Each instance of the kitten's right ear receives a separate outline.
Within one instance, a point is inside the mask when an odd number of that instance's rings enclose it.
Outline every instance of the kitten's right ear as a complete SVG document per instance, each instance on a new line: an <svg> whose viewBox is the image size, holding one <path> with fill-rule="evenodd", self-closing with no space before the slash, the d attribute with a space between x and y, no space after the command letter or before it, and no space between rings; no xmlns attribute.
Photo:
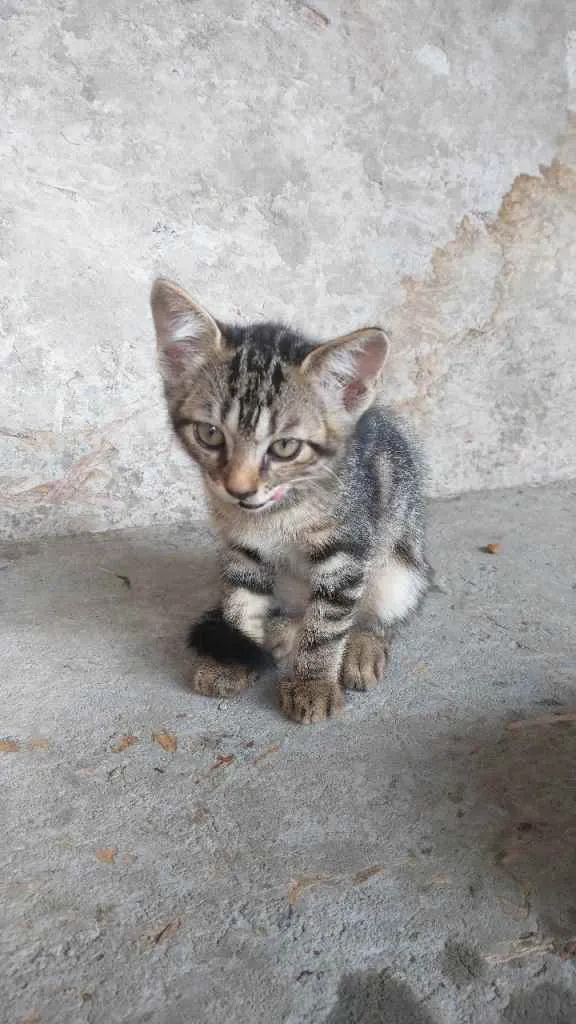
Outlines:
<svg viewBox="0 0 576 1024"><path fill-rule="evenodd" d="M221 347L222 342L220 330L210 315L199 306L180 288L172 282L164 279L157 279L153 286L150 299L157 339L162 375L168 387L194 374L206 357L217 352Z"/></svg>

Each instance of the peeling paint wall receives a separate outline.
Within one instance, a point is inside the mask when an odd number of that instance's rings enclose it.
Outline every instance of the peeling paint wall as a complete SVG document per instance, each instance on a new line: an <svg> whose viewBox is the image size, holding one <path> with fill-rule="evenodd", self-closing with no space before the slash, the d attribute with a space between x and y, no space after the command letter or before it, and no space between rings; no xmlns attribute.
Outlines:
<svg viewBox="0 0 576 1024"><path fill-rule="evenodd" d="M198 513L201 499L194 471L169 434L159 386L147 299L150 280L160 272L178 279L219 316L240 318L280 317L323 337L376 320L389 327L396 342L384 394L422 434L429 454L434 494L552 479L576 474L575 347L576 126L568 111L576 73L576 34L568 23L568 3L478 0L394 4L380 0L274 0L134 0L127 2L0 0L0 119L0 526L11 537L73 532L178 520Z"/></svg>

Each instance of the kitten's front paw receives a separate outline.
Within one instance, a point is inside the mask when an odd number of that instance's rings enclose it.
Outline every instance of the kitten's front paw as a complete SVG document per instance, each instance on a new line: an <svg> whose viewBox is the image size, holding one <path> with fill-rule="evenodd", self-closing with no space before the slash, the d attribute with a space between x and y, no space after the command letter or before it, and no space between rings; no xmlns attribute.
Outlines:
<svg viewBox="0 0 576 1024"><path fill-rule="evenodd" d="M294 649L300 625L297 620L291 619L286 616L274 616L268 622L266 628L266 645L273 655L277 662L283 662L291 655Z"/></svg>
<svg viewBox="0 0 576 1024"><path fill-rule="evenodd" d="M340 677L341 685L346 689L352 689L364 691L372 688L383 678L388 658L388 645L382 635L374 633L358 631L350 633L347 644Z"/></svg>
<svg viewBox="0 0 576 1024"><path fill-rule="evenodd" d="M344 703L342 691L339 684L322 680L299 681L285 680L280 683L280 703L283 713L288 717L303 724L309 724L316 723L337 715L340 711Z"/></svg>
<svg viewBox="0 0 576 1024"><path fill-rule="evenodd" d="M194 664L190 687L197 693L208 696L225 697L232 697L250 685L252 678L252 673L245 667L238 665L228 665L222 664L207 656L200 656Z"/></svg>

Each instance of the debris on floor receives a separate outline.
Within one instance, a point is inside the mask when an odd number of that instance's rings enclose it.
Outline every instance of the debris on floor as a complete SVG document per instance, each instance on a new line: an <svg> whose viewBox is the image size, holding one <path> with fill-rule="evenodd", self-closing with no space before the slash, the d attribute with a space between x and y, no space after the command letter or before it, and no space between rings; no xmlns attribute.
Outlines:
<svg viewBox="0 0 576 1024"><path fill-rule="evenodd" d="M350 694L341 720L304 730L281 716L275 684L265 680L225 703L196 695L188 687L190 656L185 647L187 627L213 597L215 554L210 532L196 527L74 537L25 545L10 571L10 607L0 621L2 662L1 757L3 929L0 971L3 977L2 1024L38 1018L39 1024L205 1024L333 1024L409 1022L420 1024L521 1024L567 1024L576 1005L576 785L576 589L576 484L477 494L432 506L429 557L450 585L431 593L418 617L396 638L384 682L368 694ZM507 552L497 565L478 550L477 522ZM133 584L124 601L98 566L121 567ZM539 1018L528 1015L533 1002L544 1008Z"/></svg>

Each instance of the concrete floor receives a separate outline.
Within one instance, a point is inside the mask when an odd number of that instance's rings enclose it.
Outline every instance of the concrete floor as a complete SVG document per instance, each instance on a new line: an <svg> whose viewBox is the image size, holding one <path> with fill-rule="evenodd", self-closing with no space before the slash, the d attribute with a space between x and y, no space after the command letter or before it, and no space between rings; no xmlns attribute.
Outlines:
<svg viewBox="0 0 576 1024"><path fill-rule="evenodd" d="M213 702L187 692L183 629L210 596L213 551L204 525L63 539L4 547L0 553L2 676L0 767L2 771L2 1022L97 1024L230 1024L467 1024L572 1024L576 1018L575 796L576 483L473 495L434 505L431 526L431 556L445 584L398 643L387 681L375 693L350 699L342 720L314 728L297 727L279 716L273 687L258 686L236 701ZM479 550L492 541L501 545L494 556Z"/></svg>

